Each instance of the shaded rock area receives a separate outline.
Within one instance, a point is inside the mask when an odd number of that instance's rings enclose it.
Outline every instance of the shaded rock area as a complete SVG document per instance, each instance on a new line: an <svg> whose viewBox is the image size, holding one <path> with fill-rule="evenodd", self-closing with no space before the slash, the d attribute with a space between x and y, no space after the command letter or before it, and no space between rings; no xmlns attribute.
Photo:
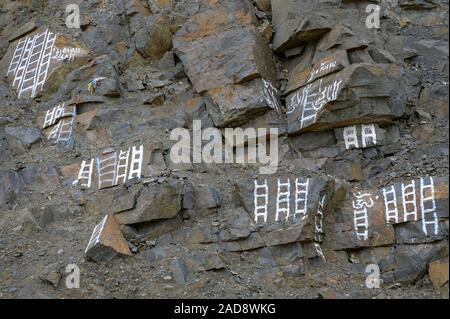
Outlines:
<svg viewBox="0 0 450 319"><path fill-rule="evenodd" d="M0 298L174 298L448 298L448 236L449 232L448 161L448 1L385 1L221 0L79 1L80 29L66 27L65 1L15 1L5 0L0 3L0 238ZM263 152L252 158L252 143L278 151L271 174L262 174ZM77 265L82 282L79 290L66 288L66 265ZM367 28L368 4L380 5L380 29ZM379 268L379 288L366 287L368 271ZM190 162L174 161L181 143L173 135L190 140L180 151ZM245 139L226 133L243 131Z"/></svg>

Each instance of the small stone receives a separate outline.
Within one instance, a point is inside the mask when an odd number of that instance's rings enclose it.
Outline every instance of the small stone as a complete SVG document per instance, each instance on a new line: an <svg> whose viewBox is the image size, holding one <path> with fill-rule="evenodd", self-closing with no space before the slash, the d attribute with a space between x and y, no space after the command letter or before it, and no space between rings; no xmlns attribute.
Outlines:
<svg viewBox="0 0 450 319"><path fill-rule="evenodd" d="M320 299L336 299L337 297L336 292L330 288L321 288L318 293Z"/></svg>
<svg viewBox="0 0 450 319"><path fill-rule="evenodd" d="M45 272L38 277L44 282L48 284L53 286L54 288L58 288L62 275L60 271L58 270L51 270L47 272Z"/></svg>
<svg viewBox="0 0 450 319"><path fill-rule="evenodd" d="M272 7L271 4L271 0L255 0L256 5L258 9L264 12L266 12L271 11Z"/></svg>

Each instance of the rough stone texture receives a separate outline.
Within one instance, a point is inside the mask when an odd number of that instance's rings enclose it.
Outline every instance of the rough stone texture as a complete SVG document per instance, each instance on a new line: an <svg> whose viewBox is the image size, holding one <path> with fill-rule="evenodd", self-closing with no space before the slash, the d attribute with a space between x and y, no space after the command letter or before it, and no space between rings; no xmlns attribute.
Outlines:
<svg viewBox="0 0 450 319"><path fill-rule="evenodd" d="M328 214L328 217L334 219L328 221L334 224L334 233L330 239L334 249L351 249L361 247L372 247L399 244L428 242L445 239L449 232L439 221L448 220L448 178L444 177L440 178L433 177L434 189L434 202L435 210L429 213L425 217L426 222L437 222L433 224L423 225L424 217L421 199L432 197L430 189L425 189L422 194L419 180L414 180L415 186L415 194L407 196L403 201L401 183L393 185L396 191L397 219L392 218L387 219L387 210L394 210L394 204L389 204L387 209L382 189L375 191L363 191L353 190L353 195L349 193L348 197L342 204L340 209L336 210L334 216ZM355 216L358 218L365 215L359 213L355 215L355 211L363 211L366 208L368 227L359 227L355 230L356 224L364 223L364 220L358 220L355 225ZM425 201L423 207L427 210L431 209L434 204L430 201ZM404 181L403 186L411 185L411 181ZM366 229L368 232L367 239L362 235ZM410 215L416 207L417 216ZM427 177L424 181L424 185L430 185ZM388 202L392 200L391 194L386 196ZM408 204L415 196L415 204ZM359 194L369 194L358 199ZM411 192L411 188L406 188L405 193ZM389 192L391 188L387 187L385 191ZM437 213L435 219L433 212ZM406 212L404 204L406 204Z"/></svg>
<svg viewBox="0 0 450 319"><path fill-rule="evenodd" d="M133 224L173 218L180 212L182 198L180 182L174 181L168 181L161 184L153 185L146 187L141 190L134 209L120 213L115 216L117 220L120 224Z"/></svg>
<svg viewBox="0 0 450 319"><path fill-rule="evenodd" d="M430 263L429 268L429 276L431 281L436 289L439 289L447 283L448 283L449 279L449 259L447 256L447 258Z"/></svg>
<svg viewBox="0 0 450 319"><path fill-rule="evenodd" d="M160 58L168 51L172 48L172 33L170 19L164 15L153 15L146 17L142 26L135 36L136 48L145 58L149 58L155 60Z"/></svg>
<svg viewBox="0 0 450 319"><path fill-rule="evenodd" d="M21 127L6 127L5 130L6 136L6 140L11 150L16 153L21 153L25 151L25 150L41 140L41 134L39 130L40 129Z"/></svg>
<svg viewBox="0 0 450 319"><path fill-rule="evenodd" d="M118 254L131 255L131 253L126 241L121 232L120 226L112 215L107 215L103 221L98 225L102 226L98 228L94 228L93 234L85 253L90 259L97 262L109 260Z"/></svg>
<svg viewBox="0 0 450 319"><path fill-rule="evenodd" d="M260 38L253 24L253 15L247 1L224 1L220 4L208 8L191 18L175 35L174 46L183 62L185 70L198 93L212 89L222 87L228 84L236 84L244 82L256 77L262 77L273 81L273 69L269 51L264 43ZM243 60L248 61L244 69L239 62Z"/></svg>
<svg viewBox="0 0 450 319"><path fill-rule="evenodd" d="M336 127L362 123L369 123L390 124L394 118L401 116L404 112L405 91L402 85L404 71L400 67L393 65L369 64L353 64L339 72L317 79L310 84L293 92L287 96L288 122L288 130L291 135L303 131L318 131Z"/></svg>
<svg viewBox="0 0 450 319"><path fill-rule="evenodd" d="M448 0L400 1L398 7L381 0L380 30L366 28L367 5L376 1L229 0L138 0L80 1L81 29L66 28L65 1L1 1L0 7L0 206L0 298L328 298L448 298L448 177L448 104ZM263 128L254 139L278 142L277 173L270 175L259 175L263 163L239 163L250 159L247 153L239 155L234 163L173 163L171 130L182 127L192 138L193 120L200 120L203 128L216 128L223 134L227 128ZM46 84L31 100L28 94L19 97L8 70L17 42L47 29L58 34ZM141 177L99 186L97 166L93 167L92 187L77 182L81 161L144 145ZM48 131L42 129L45 113L61 103L76 107L70 143L60 145L41 141ZM85 248L94 227L106 214L117 219L113 233L125 255L133 254L133 258L110 258L118 253L106 244L105 237L87 253L107 263L83 261ZM254 182L263 183L266 178L268 187L267 223L261 215L255 219ZM63 289L60 275L69 262L81 266L81 289ZM399 220L386 222L383 189L395 185ZM408 187L415 180L417 217L405 214L401 183ZM382 280L380 289L367 289L364 284L366 265L379 265ZM355 233L354 211L371 205L363 194L371 194L374 203L368 208L368 238L359 224ZM434 175L436 221L430 200L421 208L421 200L431 192L420 193L420 180L428 181ZM295 178L310 179L306 209L302 191L296 195ZM301 123L305 106L318 111L314 121ZM64 48L81 48L74 60L64 56ZM88 90L88 81L100 78L92 96ZM290 178L288 221L285 186ZM238 143L247 151L253 139ZM230 145L230 137L222 136L223 145ZM278 128L278 133L268 133L269 128ZM412 203L406 203L406 211L412 210ZM428 208L425 225L422 214Z"/></svg>
<svg viewBox="0 0 450 319"><path fill-rule="evenodd" d="M12 171L8 171L2 170L0 173L0 181L1 179L0 188L0 207L3 207L9 204L12 204L15 200L20 194L23 187L23 182L20 176L16 173Z"/></svg>
<svg viewBox="0 0 450 319"><path fill-rule="evenodd" d="M323 36L335 26L340 21L346 20L351 16L354 20L358 19L359 13L355 10L341 9L336 7L340 1L330 1L324 4L317 2L318 3L305 2L298 0L272 0L272 4L274 20L274 24L276 35L274 39L274 48L278 51L283 51L303 43L318 39Z"/></svg>
<svg viewBox="0 0 450 319"><path fill-rule="evenodd" d="M256 79L242 84L230 85L209 90L205 99L205 101L209 114L217 127L223 127L236 126L244 123L270 110L270 108L264 96L264 83L259 79Z"/></svg>

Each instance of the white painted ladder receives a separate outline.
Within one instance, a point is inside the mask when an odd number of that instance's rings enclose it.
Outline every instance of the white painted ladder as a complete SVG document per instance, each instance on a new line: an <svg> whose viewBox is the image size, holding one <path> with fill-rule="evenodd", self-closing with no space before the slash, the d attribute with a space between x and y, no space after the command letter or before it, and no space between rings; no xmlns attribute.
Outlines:
<svg viewBox="0 0 450 319"><path fill-rule="evenodd" d="M134 146L132 148L132 154L130 167L128 179L138 178L140 179L141 178L142 170L142 166L144 154L144 150L143 145L140 145L139 149Z"/></svg>
<svg viewBox="0 0 450 319"><path fill-rule="evenodd" d="M264 184L258 184L257 180L254 181L254 209L255 221L257 224L259 217L263 217L264 218L264 222L266 223L268 218L268 188L267 179L265 179ZM263 202L261 204L260 202L261 198Z"/></svg>
<svg viewBox="0 0 450 319"><path fill-rule="evenodd" d="M417 221L418 219L417 209L416 192L415 182L413 179L410 184L404 185L403 183L401 184L402 194L403 209L404 215L403 220L404 222L413 221ZM414 216L412 220L409 219L410 216Z"/></svg>
<svg viewBox="0 0 450 319"><path fill-rule="evenodd" d="M309 177L303 184L298 177L295 181L296 186L295 197L295 210L294 217L295 219L297 215L303 215L302 219L306 218L307 213L308 197L309 187L310 181Z"/></svg>
<svg viewBox="0 0 450 319"><path fill-rule="evenodd" d="M387 188L383 188L383 195L384 199L385 209L386 222L389 223L398 223L398 213L397 200L396 191L394 185L391 186Z"/></svg>
<svg viewBox="0 0 450 319"><path fill-rule="evenodd" d="M429 177L429 181L428 185L423 177L420 180L420 193L421 197L420 201L422 214L422 218L423 230L426 235L428 235L428 225L432 225L433 229L434 235L437 235L439 230L438 219L436 209L435 194L434 185L434 181L432 177ZM426 191L429 191L427 196Z"/></svg>
<svg viewBox="0 0 450 319"><path fill-rule="evenodd" d="M117 170L116 175L115 185L119 185L121 183L125 183L127 179L128 167L130 149L129 147L127 151L120 151L118 158Z"/></svg>
<svg viewBox="0 0 450 319"><path fill-rule="evenodd" d="M89 188L91 187L92 173L93 173L94 159L91 159L89 163L89 164L85 161L82 162L78 177L78 181L80 181L82 186ZM81 182L83 181L85 181L85 182Z"/></svg>
<svg viewBox="0 0 450 319"><path fill-rule="evenodd" d="M291 184L289 178L288 179L286 183L281 183L279 179L277 181L277 195L276 214L275 221L279 221L280 214L285 214L285 218L287 221L290 215L290 198Z"/></svg>

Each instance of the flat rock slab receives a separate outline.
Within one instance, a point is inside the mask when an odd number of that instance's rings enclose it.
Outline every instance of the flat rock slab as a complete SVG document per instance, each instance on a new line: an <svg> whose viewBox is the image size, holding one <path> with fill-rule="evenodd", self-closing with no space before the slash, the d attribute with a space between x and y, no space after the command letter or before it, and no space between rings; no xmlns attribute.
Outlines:
<svg viewBox="0 0 450 319"><path fill-rule="evenodd" d="M62 35L55 33L50 30L43 27L37 29L34 27L29 30L34 32L24 35L23 29L16 38L9 40L13 40L4 56L0 62L0 71L7 76L12 87L16 89L19 98L33 98L44 93L56 91L67 73L72 69L85 62L89 51L81 45L71 41Z"/></svg>
<svg viewBox="0 0 450 319"><path fill-rule="evenodd" d="M401 67L395 65L355 63L337 72L320 77L306 85L294 91L287 96L287 108L288 130L289 134L296 134L307 131L317 131L363 123L390 124L394 118L401 116L404 112L405 92L403 79L404 71ZM311 71L309 77L320 76Z"/></svg>
<svg viewBox="0 0 450 319"><path fill-rule="evenodd" d="M131 255L131 253L127 243L122 233L120 226L112 215L106 215L98 225L94 229L92 235L85 252L87 257L96 262L109 260L118 254Z"/></svg>
<svg viewBox="0 0 450 319"><path fill-rule="evenodd" d="M416 243L441 240L448 236L448 229L442 221L448 220L448 177L425 177L421 179L406 181L402 183L393 184L378 190L368 190L364 191L354 190L348 194L347 198L335 212L333 221L329 220L325 222L333 224L334 233L328 234L335 250L391 245L397 243Z"/></svg>
<svg viewBox="0 0 450 319"><path fill-rule="evenodd" d="M138 199L137 197L135 208L115 215L116 218L119 223L127 225L174 218L181 211L182 193L182 182L175 180L169 180L159 184L157 184L146 186L141 190Z"/></svg>
<svg viewBox="0 0 450 319"><path fill-rule="evenodd" d="M316 177L310 177L283 174L258 178L252 181L235 183L235 190L241 203L253 219L253 223L261 228L258 233L267 246L283 245L295 242L310 242L314 241L321 242L323 233L322 222L329 201L332 195L331 190L333 186L332 181Z"/></svg>

